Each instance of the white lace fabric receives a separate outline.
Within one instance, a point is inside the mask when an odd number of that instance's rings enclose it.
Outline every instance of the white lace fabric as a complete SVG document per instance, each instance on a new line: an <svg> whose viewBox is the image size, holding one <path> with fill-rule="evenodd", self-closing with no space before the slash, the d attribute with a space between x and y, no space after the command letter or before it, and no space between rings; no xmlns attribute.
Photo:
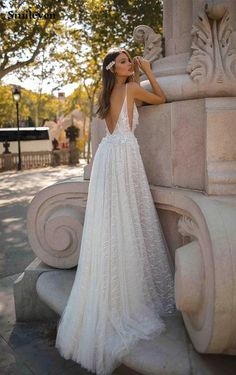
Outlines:
<svg viewBox="0 0 236 375"><path fill-rule="evenodd" d="M166 330L161 315L175 311L173 278L168 260L167 249L160 223L150 190L136 137L134 131L138 122L138 111L134 105L132 131L128 124L127 101L127 84L126 95L115 129L111 134L107 127L107 134L100 143L94 158L90 179L79 261L73 286L65 309L59 321L55 347L56 346L63 357L77 362L84 368L99 375L110 375L122 362L122 358L127 355L139 340L152 338Z"/></svg>

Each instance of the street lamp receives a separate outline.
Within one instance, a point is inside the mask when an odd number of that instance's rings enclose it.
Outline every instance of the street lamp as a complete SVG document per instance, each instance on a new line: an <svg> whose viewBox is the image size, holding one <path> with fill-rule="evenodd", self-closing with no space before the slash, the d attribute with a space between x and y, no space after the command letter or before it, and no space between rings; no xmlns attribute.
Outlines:
<svg viewBox="0 0 236 375"><path fill-rule="evenodd" d="M17 131L18 149L18 170L21 170L21 154L20 137L19 120L19 103L21 94L20 87L14 86L12 90L12 92L13 98L16 103L16 107L17 121Z"/></svg>

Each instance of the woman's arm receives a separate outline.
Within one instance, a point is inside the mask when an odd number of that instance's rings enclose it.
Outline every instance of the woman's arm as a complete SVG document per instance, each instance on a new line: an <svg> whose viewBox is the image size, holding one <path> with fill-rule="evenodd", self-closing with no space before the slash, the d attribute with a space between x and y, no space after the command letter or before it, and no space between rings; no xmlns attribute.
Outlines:
<svg viewBox="0 0 236 375"><path fill-rule="evenodd" d="M151 69L149 61L146 60L141 57L135 57L136 61L138 62L139 66L144 72L149 80L151 85L154 92L155 93L151 93L143 88L135 82L132 82L132 91L134 99L140 100L150 104L161 104L166 102L166 98L164 93L163 91L156 80L154 74Z"/></svg>
<svg viewBox="0 0 236 375"><path fill-rule="evenodd" d="M133 61L134 77L134 82L136 82L140 87L140 72L139 65L136 58L134 58ZM141 106L142 105L142 101L141 101L137 99L135 101L137 106Z"/></svg>
<svg viewBox="0 0 236 375"><path fill-rule="evenodd" d="M139 84L140 84L140 74L139 65L136 58L134 58L133 61L134 78L134 81Z"/></svg>

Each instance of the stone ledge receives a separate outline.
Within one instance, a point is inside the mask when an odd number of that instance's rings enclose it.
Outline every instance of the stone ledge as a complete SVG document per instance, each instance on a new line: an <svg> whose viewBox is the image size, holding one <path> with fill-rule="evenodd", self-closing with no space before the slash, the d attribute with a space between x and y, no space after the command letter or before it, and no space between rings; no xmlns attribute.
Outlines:
<svg viewBox="0 0 236 375"><path fill-rule="evenodd" d="M36 287L37 292L42 301L50 307L54 311L59 315L61 315L66 305L68 297L70 293L75 277L76 271L70 270L62 270L56 271L45 272L40 275L37 282Z"/></svg>
<svg viewBox="0 0 236 375"><path fill-rule="evenodd" d="M36 257L26 268L24 272L20 274L18 278L14 281L13 286L15 304L16 320L17 322L34 321L46 321L58 319L58 315L44 303L38 296L36 291L36 287L37 281L39 277L42 273L46 274L47 272L52 270L52 268L44 263Z"/></svg>

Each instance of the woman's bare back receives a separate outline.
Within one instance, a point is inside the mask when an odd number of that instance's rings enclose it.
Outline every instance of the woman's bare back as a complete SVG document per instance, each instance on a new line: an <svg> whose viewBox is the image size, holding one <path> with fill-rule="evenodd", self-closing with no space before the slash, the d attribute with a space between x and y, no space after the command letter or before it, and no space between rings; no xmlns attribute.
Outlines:
<svg viewBox="0 0 236 375"><path fill-rule="evenodd" d="M111 104L109 112L105 118L108 129L111 134L114 130L118 121L120 113L122 109L125 98L125 84L120 87L114 87L112 92L111 95L110 100ZM132 130L132 120L133 116L134 98L130 95L129 88L129 83L127 83L127 105L129 124L130 130Z"/></svg>

